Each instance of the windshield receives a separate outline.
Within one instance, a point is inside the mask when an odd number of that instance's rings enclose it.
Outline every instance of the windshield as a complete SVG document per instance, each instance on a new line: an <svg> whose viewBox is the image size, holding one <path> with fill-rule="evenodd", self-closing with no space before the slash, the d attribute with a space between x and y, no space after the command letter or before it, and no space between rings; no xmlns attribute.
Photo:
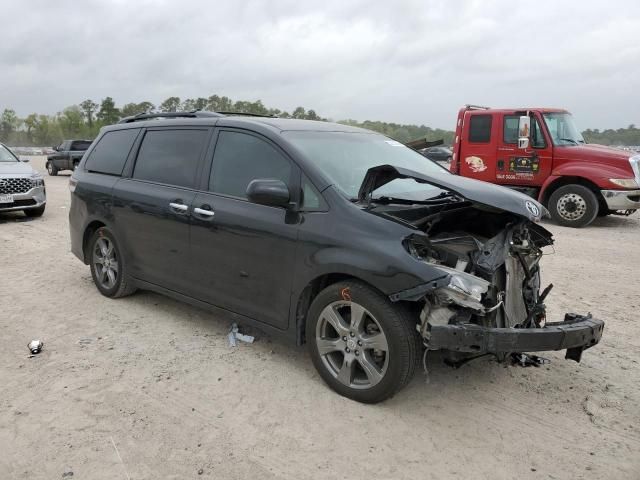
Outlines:
<svg viewBox="0 0 640 480"><path fill-rule="evenodd" d="M365 175L370 168L387 164L416 171L425 174L450 174L446 170L417 152L398 142L381 135L370 133L324 132L312 131L289 131L283 133L289 141L305 154L338 188L350 198L356 198ZM396 179L376 190L374 197L384 196L397 197L428 198L439 193L440 189L416 182L411 179Z"/></svg>
<svg viewBox="0 0 640 480"><path fill-rule="evenodd" d="M3 145L0 144L0 162L15 162L19 160L14 156L12 152Z"/></svg>
<svg viewBox="0 0 640 480"><path fill-rule="evenodd" d="M554 145L573 145L584 144L585 140L575 125L571 114L567 113L545 113L543 116Z"/></svg>

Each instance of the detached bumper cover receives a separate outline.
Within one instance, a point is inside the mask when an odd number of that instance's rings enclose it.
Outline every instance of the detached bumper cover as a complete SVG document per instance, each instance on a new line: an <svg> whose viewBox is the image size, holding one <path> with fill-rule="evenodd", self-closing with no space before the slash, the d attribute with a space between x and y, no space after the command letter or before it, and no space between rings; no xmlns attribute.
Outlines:
<svg viewBox="0 0 640 480"><path fill-rule="evenodd" d="M473 324L465 324L439 325L429 326L429 349L443 349L461 352L467 352L479 354L488 353L536 352L567 349L566 358L580 361L580 357L583 350L595 345L600 341L604 328L604 321L592 318L591 315L585 316L569 313L563 322L548 323L542 328L488 328Z"/></svg>

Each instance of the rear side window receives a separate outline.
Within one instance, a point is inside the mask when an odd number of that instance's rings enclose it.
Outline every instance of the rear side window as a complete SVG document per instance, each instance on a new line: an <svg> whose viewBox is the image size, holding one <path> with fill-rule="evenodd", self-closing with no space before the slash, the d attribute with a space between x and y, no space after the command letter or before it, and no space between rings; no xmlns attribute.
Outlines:
<svg viewBox="0 0 640 480"><path fill-rule="evenodd" d="M237 132L223 131L218 135L209 187L210 191L242 198L246 198L246 190L249 183L255 179L278 179L289 184L291 172L291 163L275 148L267 142L252 135Z"/></svg>
<svg viewBox="0 0 640 480"><path fill-rule="evenodd" d="M491 135L492 117L491 115L472 115L470 119L469 136L468 141L476 143L489 143Z"/></svg>
<svg viewBox="0 0 640 480"><path fill-rule="evenodd" d="M88 141L74 141L71 146L71 150L76 151L83 151L88 149L92 142Z"/></svg>
<svg viewBox="0 0 640 480"><path fill-rule="evenodd" d="M159 130L147 131L142 142L137 158L133 174L133 178L190 188L195 187L195 180L198 163L206 146L208 135L208 130L195 130L182 129L180 130Z"/></svg>
<svg viewBox="0 0 640 480"><path fill-rule="evenodd" d="M118 130L105 133L91 152L86 162L86 169L93 172L115 175L121 175L123 168L132 146L140 129L127 129L125 130Z"/></svg>

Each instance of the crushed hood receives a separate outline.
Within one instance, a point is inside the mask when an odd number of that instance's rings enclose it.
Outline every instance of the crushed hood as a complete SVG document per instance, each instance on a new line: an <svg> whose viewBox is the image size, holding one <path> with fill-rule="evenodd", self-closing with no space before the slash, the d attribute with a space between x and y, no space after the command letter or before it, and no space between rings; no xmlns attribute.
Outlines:
<svg viewBox="0 0 640 480"><path fill-rule="evenodd" d="M472 202L507 211L536 222L549 215L547 209L530 197L514 190L485 182L451 174L443 170L442 174L431 174L427 175L411 170L390 165L381 165L369 169L360 187L358 194L359 201L365 203L372 192L384 185L396 179L410 178L418 182L432 185L459 195Z"/></svg>

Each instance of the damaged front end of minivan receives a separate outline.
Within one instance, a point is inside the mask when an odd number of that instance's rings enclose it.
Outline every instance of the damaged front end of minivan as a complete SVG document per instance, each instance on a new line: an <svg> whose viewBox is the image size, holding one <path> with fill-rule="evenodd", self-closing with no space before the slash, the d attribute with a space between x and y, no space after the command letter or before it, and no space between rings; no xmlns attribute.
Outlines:
<svg viewBox="0 0 640 480"><path fill-rule="evenodd" d="M428 350L446 350L449 361L455 363L484 354L495 354L499 359L515 353L566 350L566 358L580 362L582 351L600 342L605 323L591 316L567 313L562 321L549 323L544 302L552 288L551 284L543 288L541 284L540 263L543 248L553 244L552 234L537 223L546 212L540 204L514 191L447 174L426 177L419 173L387 165L369 169L359 193L359 201L372 213L411 226L414 232L403 240L405 251L417 261L429 266L431 274L424 284L391 295L390 300L419 302L421 306L416 326ZM397 178L407 178L439 188L441 193L427 200L411 201L381 197L374 200L371 194L379 187Z"/></svg>

